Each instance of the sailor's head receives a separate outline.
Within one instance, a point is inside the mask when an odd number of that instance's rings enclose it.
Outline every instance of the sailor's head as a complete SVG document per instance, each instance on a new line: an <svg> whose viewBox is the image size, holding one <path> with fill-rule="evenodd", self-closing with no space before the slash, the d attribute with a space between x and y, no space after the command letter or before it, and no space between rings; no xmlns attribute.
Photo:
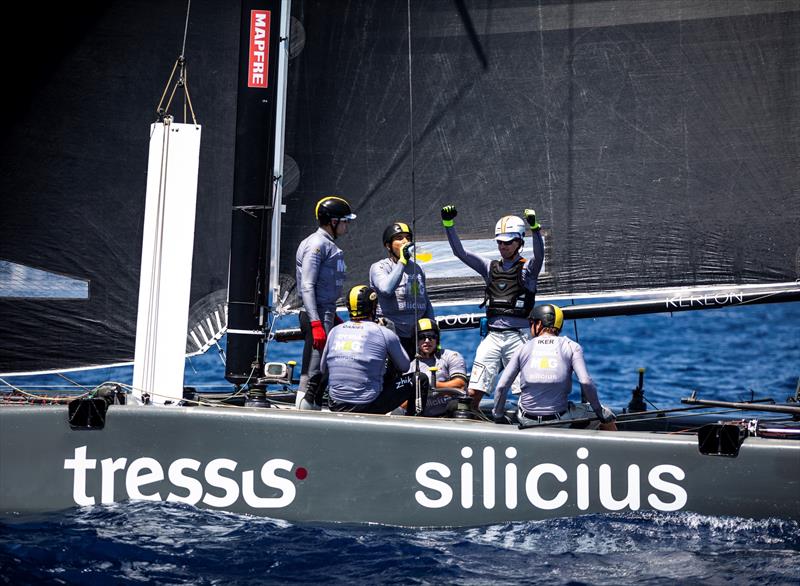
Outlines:
<svg viewBox="0 0 800 586"><path fill-rule="evenodd" d="M418 352L423 358L427 358L433 355L439 347L440 332L435 319L423 318L418 321L417 327L418 345Z"/></svg>
<svg viewBox="0 0 800 586"><path fill-rule="evenodd" d="M504 260L510 260L516 256L521 250L523 246L525 233L525 224L523 220L516 216L510 215L502 217L496 224L495 229L495 239L497 243L499 252Z"/></svg>
<svg viewBox="0 0 800 586"><path fill-rule="evenodd" d="M536 305L531 311L529 315L529 322L531 325L531 331L534 336L538 336L542 333L549 333L553 335L559 335L563 325L564 316L561 308L553 304Z"/></svg>
<svg viewBox="0 0 800 586"><path fill-rule="evenodd" d="M329 231L334 238L347 232L347 224L358 217L353 212L348 202L344 199L338 196L326 196L317 202L315 210L315 214L320 226L324 228L329 226Z"/></svg>
<svg viewBox="0 0 800 586"><path fill-rule="evenodd" d="M352 321L370 320L374 320L378 297L376 291L365 285L357 285L349 291L347 299L347 306L350 317Z"/></svg>
<svg viewBox="0 0 800 586"><path fill-rule="evenodd" d="M413 236L412 231L408 224L401 222L394 222L385 229L383 235L383 243L389 254L398 259L403 246L413 240Z"/></svg>

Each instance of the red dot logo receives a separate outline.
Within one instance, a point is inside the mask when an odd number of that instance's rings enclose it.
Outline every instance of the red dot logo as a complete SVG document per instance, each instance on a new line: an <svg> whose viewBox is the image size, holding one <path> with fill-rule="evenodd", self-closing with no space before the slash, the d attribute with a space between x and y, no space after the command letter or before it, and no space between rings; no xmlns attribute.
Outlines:
<svg viewBox="0 0 800 586"><path fill-rule="evenodd" d="M308 474L307 470L303 467L298 467L295 472L296 478L300 480L304 480L307 476Z"/></svg>

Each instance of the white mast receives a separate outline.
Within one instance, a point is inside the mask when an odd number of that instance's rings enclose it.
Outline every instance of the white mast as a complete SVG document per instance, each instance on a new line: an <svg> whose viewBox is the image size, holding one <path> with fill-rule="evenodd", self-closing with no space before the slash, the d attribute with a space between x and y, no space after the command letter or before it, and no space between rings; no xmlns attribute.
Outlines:
<svg viewBox="0 0 800 586"><path fill-rule="evenodd" d="M279 279L281 223L285 207L282 203L284 147L286 100L288 70L291 0L282 0L280 34L276 96L275 144L273 168L273 208L269 266L268 307L271 311L279 301L280 288Z"/></svg>

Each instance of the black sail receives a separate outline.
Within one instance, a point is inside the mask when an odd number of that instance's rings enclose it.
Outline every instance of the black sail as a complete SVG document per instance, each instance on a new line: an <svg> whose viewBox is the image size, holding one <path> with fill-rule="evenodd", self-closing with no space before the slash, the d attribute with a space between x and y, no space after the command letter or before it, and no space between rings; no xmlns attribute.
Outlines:
<svg viewBox="0 0 800 586"><path fill-rule="evenodd" d="M561 0L412 0L409 24L406 0L294 0L287 110L285 188L280 279L291 289L296 245L315 228L314 206L321 195L342 194L360 216L343 240L350 285L367 281L369 265L384 255L380 237L386 224L399 220L415 225L417 241L447 249L439 219L439 207L452 202L460 208L456 224L461 238L491 242L497 218L536 208L547 240L546 272L540 280L540 293L572 296L637 289L722 284L795 282L800 272L800 179L797 171L800 110L800 8L795 1L707 0L573 1ZM182 43L186 1L119 1L70 4L48 2L17 8L22 14L4 20L2 40L11 103L0 140L0 321L0 372L44 370L125 362L133 357L149 131L164 84ZM203 129L192 294L192 308L217 307L227 285L234 164L240 3L192 1L186 52L191 97ZM479 300L481 285L473 273L435 270L438 251L426 269L434 300ZM12 286L20 266L72 281L80 292L36 297Z"/></svg>
<svg viewBox="0 0 800 586"><path fill-rule="evenodd" d="M798 126L800 118L800 6L793 2L641 1L637 2L411 1L414 187L412 200L407 2L301 2L295 12L305 31L305 46L290 68L287 151L299 164L300 188L287 200L281 270L291 277L296 244L313 229L313 207L320 196L335 192L349 199L360 217L343 241L350 285L366 281L370 264L382 257L381 232L395 219L416 224L418 242L444 240L438 209L449 202L459 206L456 226L462 238L491 239L497 218L535 207L545 231L547 258L539 292L566 296L635 289L795 281L800 270L800 175L798 171ZM476 276L453 278L428 270L429 286L438 300L478 299L482 297Z"/></svg>
<svg viewBox="0 0 800 586"><path fill-rule="evenodd" d="M182 45L187 3L183 0L78 3L46 2L16 7L13 18L4 19L2 38L7 92L11 99L0 138L0 192L2 196L0 262L4 262L0 287L0 372L39 371L126 362L133 358L150 124L156 120L155 109ZM192 296L194 306L226 287L230 226L239 16L238 6L222 2L193 2L186 45L189 93L204 134L201 148ZM31 291L8 288L19 265L88 283L88 298L30 297ZM179 91L170 110L177 122L183 122L183 101Z"/></svg>

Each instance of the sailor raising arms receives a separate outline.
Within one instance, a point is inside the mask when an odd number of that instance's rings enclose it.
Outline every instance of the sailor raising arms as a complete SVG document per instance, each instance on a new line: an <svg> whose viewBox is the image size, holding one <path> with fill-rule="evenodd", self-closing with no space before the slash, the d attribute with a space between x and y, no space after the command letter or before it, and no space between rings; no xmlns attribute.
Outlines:
<svg viewBox="0 0 800 586"><path fill-rule="evenodd" d="M385 317L393 322L398 336L408 355L413 357L417 350L416 346L414 322L421 317L434 319L434 311L426 292L425 274L413 258L413 236L410 226L402 222L394 222L386 228L383 234L383 243L389 256L371 265L369 276L370 286L378 293L378 302L377 315Z"/></svg>
<svg viewBox="0 0 800 586"><path fill-rule="evenodd" d="M519 255L523 247L526 228L525 222L517 216L504 216L495 225L495 238L501 258L490 261L464 249L454 227L454 219L458 213L454 205L442 207L441 214L442 221L453 254L482 277L486 283L484 303L488 320L488 333L478 346L470 377L468 393L473 397L473 407L478 408L483 393L491 393L493 381L498 372L507 365L513 354L528 338L528 314L533 306L538 277L544 258L544 244L534 210L527 209L523 212L532 232L533 257L527 260Z"/></svg>
<svg viewBox="0 0 800 586"><path fill-rule="evenodd" d="M537 423L554 420L564 420L568 426L570 419L584 419L590 414L583 405L574 405L568 401L572 386L572 373L576 374L584 394L601 424L600 429L616 430L614 413L600 404L596 387L588 372L584 361L582 346L566 337L559 336L563 323L563 311L557 306L548 304L535 307L530 314L531 333L533 337L515 352L497 384L493 410L495 422L505 423L505 405L507 393L515 377L519 374L522 392L518 405L518 418L521 423Z"/></svg>
<svg viewBox="0 0 800 586"><path fill-rule="evenodd" d="M342 250L336 244L336 239L347 233L349 222L356 218L348 202L339 196L327 196L317 202L315 213L320 227L299 244L296 255L296 285L302 300L303 309L299 315L300 327L305 340L300 379L295 405L313 409L320 408L322 397L319 372L320 358L329 331L338 320L336 316L336 301L341 295L346 273L346 267Z"/></svg>
<svg viewBox="0 0 800 586"><path fill-rule="evenodd" d="M407 374L397 377L394 373L404 373L411 363L396 334L374 322L378 294L372 289L362 284L350 289L347 300L350 321L335 326L331 331L321 359L321 372L328 377L329 407L331 411L342 411L379 414L389 413L408 400L407 415L415 415L415 388L413 375ZM427 391L427 379L422 377L422 405ZM392 367L387 374L387 357Z"/></svg>

